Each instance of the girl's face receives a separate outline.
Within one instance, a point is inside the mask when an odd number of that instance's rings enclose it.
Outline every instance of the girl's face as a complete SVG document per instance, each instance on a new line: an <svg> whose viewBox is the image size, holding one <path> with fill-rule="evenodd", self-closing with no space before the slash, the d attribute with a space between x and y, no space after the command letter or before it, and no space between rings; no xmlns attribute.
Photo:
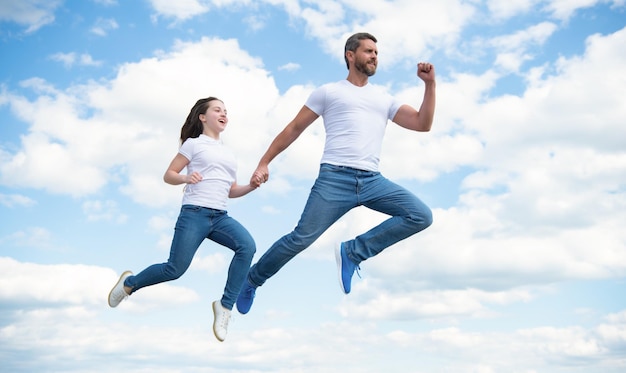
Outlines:
<svg viewBox="0 0 626 373"><path fill-rule="evenodd" d="M220 134L225 128L228 122L227 111L223 102L219 100L214 100L209 103L209 107L204 114L200 114L199 118L202 123L204 128L203 133L208 136L213 138L218 139Z"/></svg>

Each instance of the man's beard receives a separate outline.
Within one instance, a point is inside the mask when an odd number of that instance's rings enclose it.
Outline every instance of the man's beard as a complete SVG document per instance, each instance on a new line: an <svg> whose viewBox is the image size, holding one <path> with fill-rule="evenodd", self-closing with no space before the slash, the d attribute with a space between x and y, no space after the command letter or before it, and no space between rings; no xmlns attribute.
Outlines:
<svg viewBox="0 0 626 373"><path fill-rule="evenodd" d="M376 70L376 66L372 67L366 63L369 61L361 61L357 60L355 63L355 68L360 72L368 76L372 76L375 74Z"/></svg>

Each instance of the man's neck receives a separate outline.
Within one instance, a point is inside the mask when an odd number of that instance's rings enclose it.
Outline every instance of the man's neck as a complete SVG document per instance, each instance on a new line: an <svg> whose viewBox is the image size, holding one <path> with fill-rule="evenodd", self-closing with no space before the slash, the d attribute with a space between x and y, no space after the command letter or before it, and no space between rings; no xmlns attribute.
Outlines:
<svg viewBox="0 0 626 373"><path fill-rule="evenodd" d="M347 80L354 85L360 87L362 87L368 84L368 77L366 74L350 71L347 78L345 79Z"/></svg>

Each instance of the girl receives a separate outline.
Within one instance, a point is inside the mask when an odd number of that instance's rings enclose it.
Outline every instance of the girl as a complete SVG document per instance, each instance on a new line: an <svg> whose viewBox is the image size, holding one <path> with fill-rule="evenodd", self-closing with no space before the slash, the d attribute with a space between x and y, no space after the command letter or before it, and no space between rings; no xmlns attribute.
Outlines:
<svg viewBox="0 0 626 373"><path fill-rule="evenodd" d="M214 319L213 330L218 341L224 341L232 309L247 274L256 249L254 240L248 231L238 222L226 213L227 198L237 198L245 195L257 188L259 184L237 185L236 180L236 161L234 155L220 140L220 135L228 123L227 112L222 101L214 97L199 99L191 110L181 130L181 147L164 174L164 182L174 185L185 184L181 210L176 225L168 261L164 263L151 265L135 276L129 271L124 272L109 294L108 301L110 307L115 307L131 294L144 287L179 278L188 268L196 251L205 237L234 251L234 255L230 264L226 283L221 300L213 302ZM187 170L186 176L180 173L186 166Z"/></svg>

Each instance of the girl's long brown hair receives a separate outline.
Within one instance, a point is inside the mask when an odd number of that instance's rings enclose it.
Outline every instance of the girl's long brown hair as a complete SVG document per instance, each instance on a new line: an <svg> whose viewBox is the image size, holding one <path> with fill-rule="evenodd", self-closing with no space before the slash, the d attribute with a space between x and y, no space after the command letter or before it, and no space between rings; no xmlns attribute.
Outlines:
<svg viewBox="0 0 626 373"><path fill-rule="evenodd" d="M215 100L222 101L215 97L209 97L205 98L199 99L191 109L189 114L181 129L181 133L180 138L181 144L189 138L195 138L199 136L203 133L203 125L199 118L199 114L205 114L210 105L210 102Z"/></svg>

